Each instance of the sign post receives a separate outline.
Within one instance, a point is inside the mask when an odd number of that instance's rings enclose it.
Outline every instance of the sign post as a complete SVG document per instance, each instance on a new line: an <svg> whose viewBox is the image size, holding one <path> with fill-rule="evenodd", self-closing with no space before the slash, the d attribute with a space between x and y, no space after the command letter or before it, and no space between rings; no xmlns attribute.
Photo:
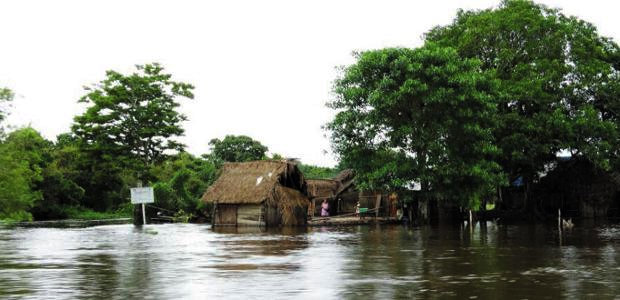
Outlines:
<svg viewBox="0 0 620 300"><path fill-rule="evenodd" d="M139 187L135 188L131 188L130 193L131 191L131 204L141 204L142 208L143 224L146 225L145 208L145 203L154 203L154 192L152 187Z"/></svg>

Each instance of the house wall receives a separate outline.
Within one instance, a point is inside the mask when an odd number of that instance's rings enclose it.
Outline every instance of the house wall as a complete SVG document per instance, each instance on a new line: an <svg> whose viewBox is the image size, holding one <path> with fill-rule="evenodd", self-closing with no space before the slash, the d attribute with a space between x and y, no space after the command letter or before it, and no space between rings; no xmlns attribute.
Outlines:
<svg viewBox="0 0 620 300"><path fill-rule="evenodd" d="M281 224L285 226L299 226L306 225L307 223L307 207L305 206L294 206L290 212L290 213L281 216Z"/></svg>
<svg viewBox="0 0 620 300"><path fill-rule="evenodd" d="M215 226L227 226L250 227L254 226L257 227L264 226L268 227L287 226L293 226L306 225L307 221L307 206L295 206L292 211L285 217L282 215L281 208L277 206L272 206L265 204L242 204L236 205L224 204L220 204L216 207L214 222Z"/></svg>
<svg viewBox="0 0 620 300"><path fill-rule="evenodd" d="M281 218L280 213L277 207L277 206L264 205L264 213L265 218L266 226L271 227L275 227L280 225L281 223Z"/></svg>
<svg viewBox="0 0 620 300"><path fill-rule="evenodd" d="M217 204L215 209L215 213L214 224L217 225L230 225L235 226L237 223L237 205L225 204Z"/></svg>
<svg viewBox="0 0 620 300"><path fill-rule="evenodd" d="M265 221L262 215L262 211L263 205L259 204L243 204L238 206L237 211L237 219L236 217L237 226L265 226Z"/></svg>
<svg viewBox="0 0 620 300"><path fill-rule="evenodd" d="M340 200L340 209L339 214L355 213L357 205L359 198L359 193L356 191L350 191L342 194L338 197Z"/></svg>

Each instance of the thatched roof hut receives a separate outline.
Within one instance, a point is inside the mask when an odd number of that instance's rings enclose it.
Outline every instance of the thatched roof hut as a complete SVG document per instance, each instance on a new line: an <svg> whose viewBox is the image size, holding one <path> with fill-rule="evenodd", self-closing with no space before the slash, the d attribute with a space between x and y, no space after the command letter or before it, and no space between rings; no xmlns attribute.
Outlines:
<svg viewBox="0 0 620 300"><path fill-rule="evenodd" d="M214 204L214 212L213 225L244 225L267 226L292 225L306 225L306 213L309 201L306 195L306 184L302 174L294 163L283 161L254 161L239 163L226 163L221 169L220 175L216 182L206 190L202 198L205 202Z"/></svg>
<svg viewBox="0 0 620 300"><path fill-rule="evenodd" d="M354 174L353 170L348 169L341 171L338 175L331 179L310 179L306 180L307 184L308 195L311 201L310 214L312 215L316 215L320 213L320 204L323 200L327 200L330 206L330 214L338 214L351 212L355 210L355 206L358 200L357 191L353 192Z"/></svg>

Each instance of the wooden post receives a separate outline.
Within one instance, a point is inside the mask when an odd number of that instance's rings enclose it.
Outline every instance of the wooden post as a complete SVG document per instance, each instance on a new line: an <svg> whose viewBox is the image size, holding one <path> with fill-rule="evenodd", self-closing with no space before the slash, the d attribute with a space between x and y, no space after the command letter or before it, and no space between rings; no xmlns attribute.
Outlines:
<svg viewBox="0 0 620 300"><path fill-rule="evenodd" d="M375 217L376 219L379 215L379 210L381 202L381 195L377 195L375 206Z"/></svg>
<svg viewBox="0 0 620 300"><path fill-rule="evenodd" d="M216 226L217 211L218 207L217 203L215 200L214 203L212 215L212 228Z"/></svg>
<svg viewBox="0 0 620 300"><path fill-rule="evenodd" d="M146 225L145 209L145 204L143 203L141 204L142 208L142 213L143 221L143 225Z"/></svg>
<svg viewBox="0 0 620 300"><path fill-rule="evenodd" d="M312 217L314 218L316 214L316 198L313 198L312 207Z"/></svg>
<svg viewBox="0 0 620 300"><path fill-rule="evenodd" d="M409 218L410 225L413 226L413 205L411 202L407 207L408 214Z"/></svg>
<svg viewBox="0 0 620 300"><path fill-rule="evenodd" d="M562 223L561 214L561 210L559 207L558 212L558 230L559 242L559 246L562 246Z"/></svg>

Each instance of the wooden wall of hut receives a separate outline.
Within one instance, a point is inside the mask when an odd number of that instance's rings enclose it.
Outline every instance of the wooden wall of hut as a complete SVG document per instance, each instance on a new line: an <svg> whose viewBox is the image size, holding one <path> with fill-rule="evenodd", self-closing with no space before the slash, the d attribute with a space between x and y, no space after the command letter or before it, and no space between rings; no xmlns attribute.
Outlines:
<svg viewBox="0 0 620 300"><path fill-rule="evenodd" d="M218 225L231 226L237 226L237 205L229 204L216 204L215 211L214 224Z"/></svg>
<svg viewBox="0 0 620 300"><path fill-rule="evenodd" d="M355 191L348 191L350 192L345 192L337 197L340 199L339 202L339 214L344 214L355 213L358 201L359 201L359 192Z"/></svg>
<svg viewBox="0 0 620 300"><path fill-rule="evenodd" d="M392 211L396 212L392 208L393 204L391 199L389 193L382 191L361 191L358 196L360 207L364 208L373 209L377 208L377 204L379 204L378 213L374 214L382 217L389 217ZM376 202L379 201L379 203Z"/></svg>
<svg viewBox="0 0 620 300"><path fill-rule="evenodd" d="M265 211L264 216L266 224L266 226L271 227L276 227L280 225L281 221L281 217L279 209L275 206L265 205L264 207Z"/></svg>
<svg viewBox="0 0 620 300"><path fill-rule="evenodd" d="M237 226L265 226L266 223L263 217L263 205L259 204L244 204L238 206L237 211Z"/></svg>

